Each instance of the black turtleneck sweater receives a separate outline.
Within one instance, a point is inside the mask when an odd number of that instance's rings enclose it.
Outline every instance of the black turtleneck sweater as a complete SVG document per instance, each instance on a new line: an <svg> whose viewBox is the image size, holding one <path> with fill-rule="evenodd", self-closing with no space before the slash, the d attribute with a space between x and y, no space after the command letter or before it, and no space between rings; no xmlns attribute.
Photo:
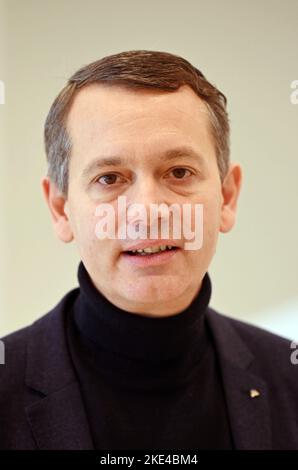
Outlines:
<svg viewBox="0 0 298 470"><path fill-rule="evenodd" d="M82 262L79 263L78 274L80 292L67 318L68 343L71 356L79 381L95 447L99 450L126 449L232 449L233 445L216 353L205 318L211 295L211 280L206 272L199 293L185 310L175 315L157 318L149 317L123 310L114 305L96 289Z"/></svg>

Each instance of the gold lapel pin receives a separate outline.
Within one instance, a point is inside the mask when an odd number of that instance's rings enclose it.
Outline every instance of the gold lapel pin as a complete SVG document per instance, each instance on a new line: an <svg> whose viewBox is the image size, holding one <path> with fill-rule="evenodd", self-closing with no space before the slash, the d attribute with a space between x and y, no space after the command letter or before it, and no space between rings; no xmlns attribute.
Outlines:
<svg viewBox="0 0 298 470"><path fill-rule="evenodd" d="M253 398L260 396L260 392L256 389L250 389L249 394L250 392L250 397Z"/></svg>

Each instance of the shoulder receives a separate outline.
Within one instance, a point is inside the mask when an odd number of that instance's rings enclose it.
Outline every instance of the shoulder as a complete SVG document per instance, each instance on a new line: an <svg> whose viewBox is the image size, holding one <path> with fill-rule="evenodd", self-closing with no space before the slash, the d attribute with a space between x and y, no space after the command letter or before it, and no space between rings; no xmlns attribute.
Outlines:
<svg viewBox="0 0 298 470"><path fill-rule="evenodd" d="M224 331L229 330L230 332L233 330L246 342L248 342L253 349L264 349L271 350L272 347L282 348L289 347L293 340L276 334L256 325L237 319L231 317L225 314L217 312L216 310L209 308L210 314L221 329L225 326Z"/></svg>
<svg viewBox="0 0 298 470"><path fill-rule="evenodd" d="M62 337L64 321L64 313L67 308L67 304L75 298L79 289L77 288L66 293L62 299L49 311L44 314L31 324L7 335L1 338L2 345L4 352L4 363L0 365L0 403L14 390L19 390L24 384L27 365L28 353L30 356L30 349L38 343L39 348L47 348L46 339L50 336L56 337L57 341L63 341L65 337ZM44 352L40 350L41 355Z"/></svg>
<svg viewBox="0 0 298 470"><path fill-rule="evenodd" d="M285 338L253 324L233 318L209 308L208 311L208 322L218 348L219 354L227 356L232 360L236 361L239 354L243 356L244 349L249 354L253 362L255 368L262 372L263 375L269 377L284 377L298 384L298 353L295 342L291 339Z"/></svg>
<svg viewBox="0 0 298 470"><path fill-rule="evenodd" d="M30 327L28 326L8 335L1 339L4 355L3 353L4 359L0 366L0 404L4 394L14 389L22 381L25 368L26 356L26 347L28 335Z"/></svg>

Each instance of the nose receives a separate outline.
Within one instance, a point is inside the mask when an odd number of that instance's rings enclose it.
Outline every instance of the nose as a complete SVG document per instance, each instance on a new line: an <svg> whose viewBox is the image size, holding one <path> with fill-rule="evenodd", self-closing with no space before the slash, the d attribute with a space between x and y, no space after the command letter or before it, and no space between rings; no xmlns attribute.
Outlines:
<svg viewBox="0 0 298 470"><path fill-rule="evenodd" d="M145 233L149 238L149 233L158 233L158 227L162 227L166 220L168 212L166 206L168 206L165 195L165 190L160 183L150 176L148 176L141 179L137 182L127 198L127 224L136 227L136 231Z"/></svg>
<svg viewBox="0 0 298 470"><path fill-rule="evenodd" d="M161 204L159 203L165 202L162 193L161 183L157 181L151 176L143 176L145 177L140 177L139 181L135 183L129 196L128 202L132 204L141 204L147 208L149 208L151 203L157 204Z"/></svg>

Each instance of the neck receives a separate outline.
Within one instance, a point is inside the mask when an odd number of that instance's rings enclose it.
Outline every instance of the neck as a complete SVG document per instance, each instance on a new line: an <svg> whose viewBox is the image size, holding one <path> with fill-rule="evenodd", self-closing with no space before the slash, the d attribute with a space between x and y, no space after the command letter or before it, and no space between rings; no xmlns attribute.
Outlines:
<svg viewBox="0 0 298 470"><path fill-rule="evenodd" d="M78 277L80 289L76 310L76 320L80 330L100 347L133 357L154 358L169 358L185 352L193 339L197 342L197 337L204 329L205 313L211 297L211 282L207 272L202 281L200 290L187 307L175 315L170 315L156 318L142 315L137 315L122 309L111 302L95 288L83 263L81 261L78 271Z"/></svg>
<svg viewBox="0 0 298 470"><path fill-rule="evenodd" d="M161 292L156 293L156 296L151 296L157 298L154 302L132 302L120 296L112 295L108 292L103 292L100 287L95 284L89 275L90 281L95 286L93 287L112 304L119 309L130 313L146 317L159 318L173 316L182 312L188 308L196 297L198 296L202 286L202 279L199 285L191 285L183 294L176 298L174 292L172 296L168 294L169 299L164 300L164 291L168 289L164 285Z"/></svg>

